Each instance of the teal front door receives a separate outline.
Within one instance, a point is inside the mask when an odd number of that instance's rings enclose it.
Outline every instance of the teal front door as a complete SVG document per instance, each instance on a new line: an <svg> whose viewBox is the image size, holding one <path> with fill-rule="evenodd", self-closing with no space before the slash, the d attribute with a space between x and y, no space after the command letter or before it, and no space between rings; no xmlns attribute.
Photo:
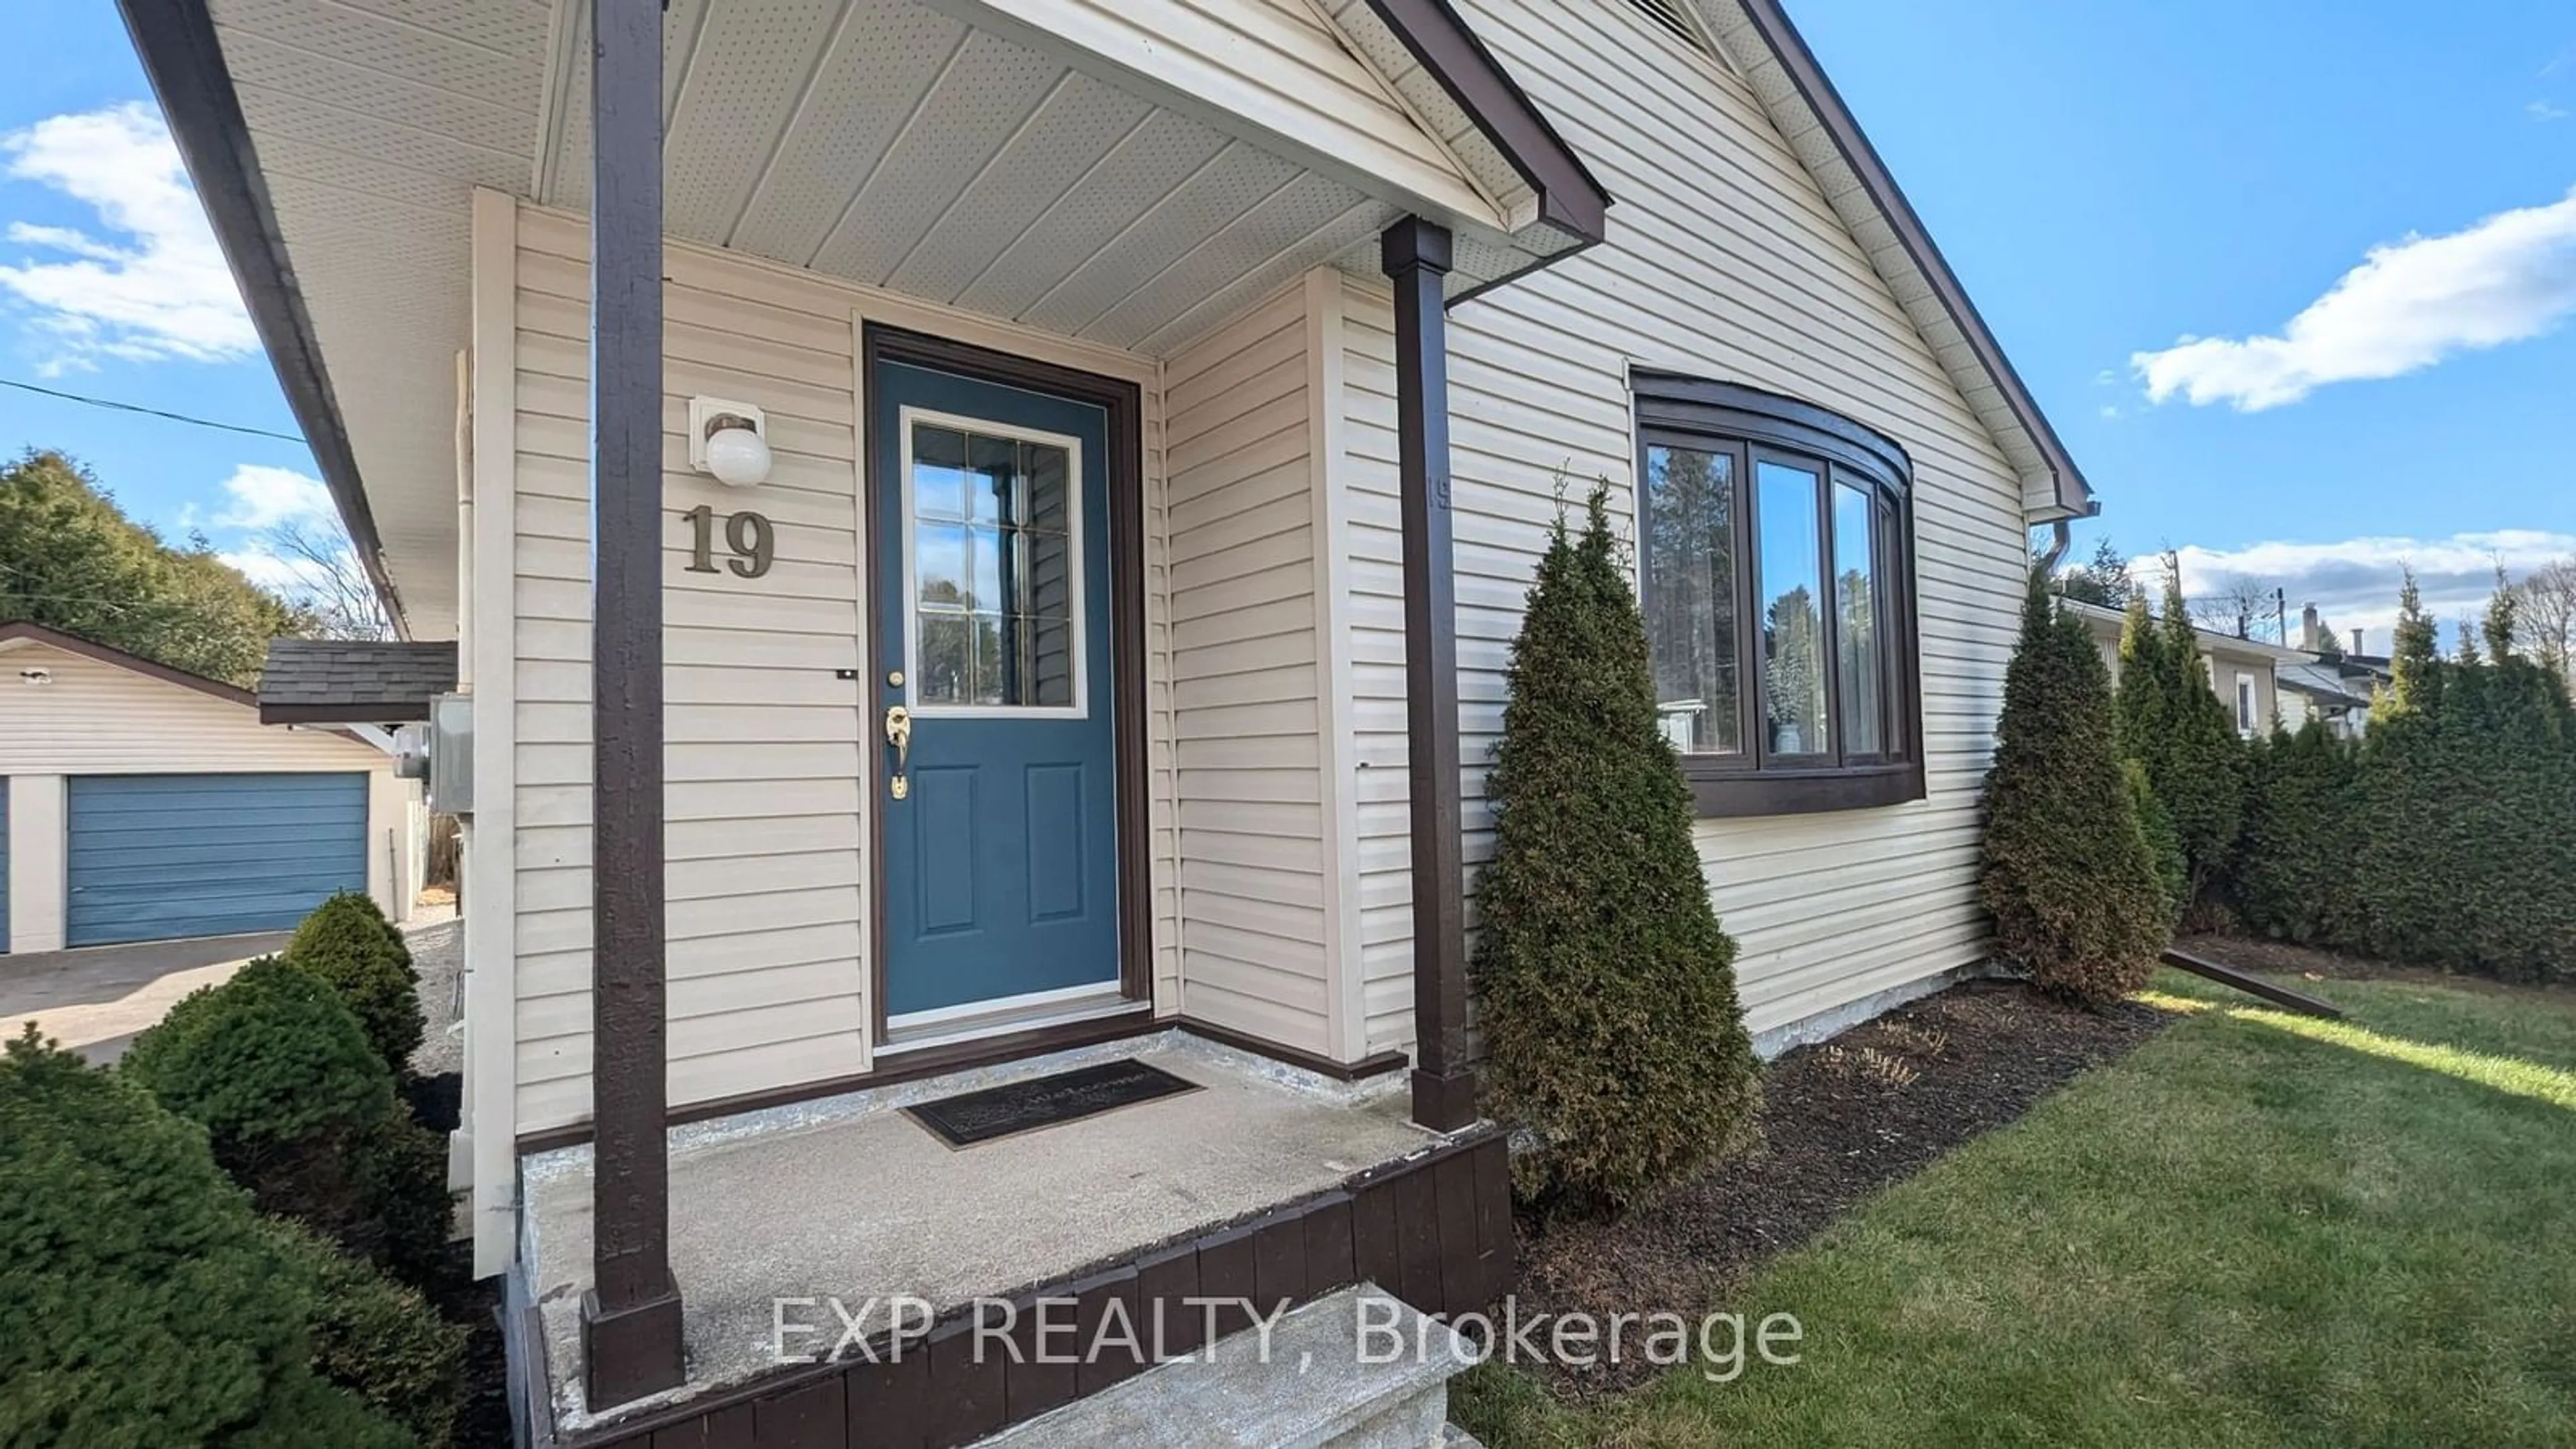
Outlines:
<svg viewBox="0 0 2576 1449"><path fill-rule="evenodd" d="M889 1032L900 1033L1023 1006L1034 1010L1115 990L1120 975L1106 416L1098 406L888 360L870 378L871 445L876 449L876 680L885 1001Z"/></svg>

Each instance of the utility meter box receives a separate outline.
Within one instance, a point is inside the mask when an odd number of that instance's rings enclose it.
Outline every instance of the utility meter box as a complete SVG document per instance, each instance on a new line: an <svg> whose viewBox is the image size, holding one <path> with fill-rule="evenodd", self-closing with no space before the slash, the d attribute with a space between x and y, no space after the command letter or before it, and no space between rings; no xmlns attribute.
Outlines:
<svg viewBox="0 0 2576 1449"><path fill-rule="evenodd" d="M434 812L465 816L473 814L474 747L472 697L460 694L444 694L431 698L428 737L427 805Z"/></svg>

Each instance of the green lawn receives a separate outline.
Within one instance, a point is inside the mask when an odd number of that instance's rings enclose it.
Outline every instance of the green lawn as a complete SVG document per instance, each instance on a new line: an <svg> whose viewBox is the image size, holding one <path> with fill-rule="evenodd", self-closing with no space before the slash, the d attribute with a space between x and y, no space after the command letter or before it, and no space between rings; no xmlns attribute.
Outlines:
<svg viewBox="0 0 2576 1449"><path fill-rule="evenodd" d="M1800 1364L1751 1367L1727 1385L1678 1369L1628 1399L1569 1409L1517 1371L1486 1364L1458 1382L1453 1413L1492 1448L1731 1444L2576 1445L2576 995L2381 982L2307 984L2351 1013L2338 1024L2248 1009L2248 998L2169 972L2155 989L2182 1019L2124 1062L2086 1076L2030 1114L1865 1203L1807 1246L1771 1264L1724 1305L1747 1316L1794 1312L1806 1331Z"/></svg>

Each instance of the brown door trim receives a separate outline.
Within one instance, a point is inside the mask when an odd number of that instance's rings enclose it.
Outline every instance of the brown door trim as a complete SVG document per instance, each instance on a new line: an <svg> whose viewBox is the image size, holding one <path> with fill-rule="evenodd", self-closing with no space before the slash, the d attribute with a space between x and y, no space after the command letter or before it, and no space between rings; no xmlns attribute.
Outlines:
<svg viewBox="0 0 2576 1449"><path fill-rule="evenodd" d="M880 658L880 450L874 432L874 380L881 362L910 364L1102 407L1106 418L1114 736L1120 987L1128 1000L1151 1000L1153 953L1147 715L1141 389L1134 383L871 321L862 324L858 429L862 459L861 532L868 562L862 627L865 782L870 790L870 1014L872 1043L886 1041L883 834L884 750L875 730L875 703L887 663Z"/></svg>

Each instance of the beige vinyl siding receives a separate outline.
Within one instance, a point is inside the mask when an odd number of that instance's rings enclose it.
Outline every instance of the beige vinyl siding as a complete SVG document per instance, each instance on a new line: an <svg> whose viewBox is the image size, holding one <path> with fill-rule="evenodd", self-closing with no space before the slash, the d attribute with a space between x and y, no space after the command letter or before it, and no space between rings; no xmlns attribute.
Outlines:
<svg viewBox="0 0 2576 1449"><path fill-rule="evenodd" d="M225 772L390 771L390 759L380 750L338 732L261 725L256 709L82 655L24 641L0 653L6 664L6 688L0 688L0 776L32 774L87 775ZM24 683L17 672L30 669L48 670L52 682L41 686Z"/></svg>
<svg viewBox="0 0 2576 1449"><path fill-rule="evenodd" d="M1312 372L1303 287L1275 295L1166 362L1176 792L1181 826L1181 941L1184 1008L1193 1018L1318 1053L1332 1049L1330 918L1340 896L1327 871L1329 815L1324 799L1324 656L1319 625Z"/></svg>
<svg viewBox="0 0 2576 1449"><path fill-rule="evenodd" d="M1744 382L1830 406L1898 439L1915 461L1916 565L1929 799L1889 809L1699 823L1696 836L1715 906L1743 948L1737 968L1750 1027L1767 1031L1984 958L1987 929L1975 899L1976 799L2013 638L2025 543L2020 487L2003 457L1745 85L1620 5L1569 7L1463 0L1465 17L1616 196L1609 242L1457 308L1451 315L1451 415L1468 858L1472 866L1492 849L1483 785L1499 729L1508 649L1556 503L1560 470L1574 498L1604 477L1621 530L1632 531L1634 468L1627 371L1637 364ZM1392 498L1380 499L1393 448L1372 426L1391 417L1391 341L1355 309L1349 366L1354 520L1348 544L1362 625L1354 635L1365 770L1361 788L1371 1042L1410 1033L1396 903L1409 895L1400 857L1401 753L1380 757L1401 739L1401 639L1393 634Z"/></svg>
<svg viewBox="0 0 2576 1449"><path fill-rule="evenodd" d="M1335 301L1341 311L1343 433L1337 475L1346 515L1342 535L1350 582L1345 599L1353 745L1347 780L1356 804L1353 882L1358 904L1357 968L1361 977L1366 1052L1408 1046L1412 1037L1411 864L1399 472L1392 302L1386 291L1343 278ZM1470 760L1472 777L1483 769Z"/></svg>
<svg viewBox="0 0 2576 1449"><path fill-rule="evenodd" d="M1078 365L1117 361L781 267L676 244L666 251L664 543L670 1094L678 1105L848 1076L868 1065L866 750L873 748L871 692L835 671L861 669L866 567L860 516L854 318L860 315ZM580 1121L589 1115L590 845L586 236L578 219L523 205L516 248L515 749L517 1131L524 1133ZM1176 1000L1175 880L1160 512L1159 393L1146 389L1147 606L1158 1000ZM776 462L770 482L733 491L687 469L685 414L690 395L713 395L763 407ZM762 579L687 572L692 534L682 514L700 504L761 512L773 521L777 561Z"/></svg>

